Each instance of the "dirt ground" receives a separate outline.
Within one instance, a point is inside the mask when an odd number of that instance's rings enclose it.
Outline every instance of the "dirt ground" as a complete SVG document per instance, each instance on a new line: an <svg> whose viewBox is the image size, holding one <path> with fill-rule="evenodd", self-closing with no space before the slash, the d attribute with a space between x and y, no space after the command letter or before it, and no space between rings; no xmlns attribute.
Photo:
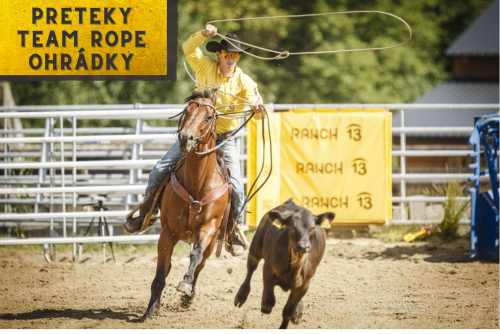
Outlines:
<svg viewBox="0 0 500 334"><path fill-rule="evenodd" d="M102 264L102 253L84 253L82 263L71 263L71 253L59 252L55 263L47 263L43 257L43 251L17 250L0 247L0 328L258 328L278 328L287 295L276 287L276 306L271 315L260 314L260 302L262 290L262 263L254 276L249 299L241 309L233 307L233 299L246 273L246 254L239 258L233 258L228 254L218 259L213 255L200 275L196 298L189 310L184 311L178 307L178 295L175 288L188 268L188 257L175 257L162 298L162 308L153 319L141 322L137 319L145 312L150 296L150 285L154 276L156 263L156 253L133 257L116 254L116 263ZM450 243L384 243L375 238L345 240L329 239L324 258L304 299L305 306L303 320L299 325L289 324L291 328L499 328L499 264L489 261L469 261L466 256L468 245L466 240Z"/></svg>

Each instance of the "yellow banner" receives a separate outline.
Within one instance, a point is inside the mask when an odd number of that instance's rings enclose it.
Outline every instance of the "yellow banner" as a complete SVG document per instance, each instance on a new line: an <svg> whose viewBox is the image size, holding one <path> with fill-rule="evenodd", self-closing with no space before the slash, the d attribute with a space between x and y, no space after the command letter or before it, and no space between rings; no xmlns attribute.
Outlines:
<svg viewBox="0 0 500 334"><path fill-rule="evenodd" d="M176 0L174 7L167 5L167 0L64 0L60 1L46 0L0 0L0 31L2 31L2 41L0 45L0 77L29 76L31 81L39 77L50 80L59 76L72 76L76 79L83 77L96 76L100 79L149 79L146 76L153 76L157 79L167 79L167 70L172 68L167 60L167 44L173 47L171 52L176 53L176 29L167 32L167 15L167 7L176 15ZM169 43L167 36L175 39ZM132 76L143 76L143 78L136 78Z"/></svg>
<svg viewBox="0 0 500 334"><path fill-rule="evenodd" d="M280 117L279 154L274 155L275 166L279 157L279 173L274 173L270 181L273 185L259 193L253 207L255 214L248 217L250 226L256 226L261 217L270 209L291 197L299 204L309 209L316 215L330 210L336 214L335 223L385 223L391 215L390 205L391 201L391 151L392 139L391 128L392 114L383 110L367 110L363 112L341 112L332 110L319 113L311 112L277 113L273 115L273 123L276 128ZM253 132L249 130L249 152L259 151L259 141ZM263 205L264 197L270 203L274 200L271 207ZM249 167L253 162L254 156L249 155ZM249 183L253 180L253 174L249 173Z"/></svg>

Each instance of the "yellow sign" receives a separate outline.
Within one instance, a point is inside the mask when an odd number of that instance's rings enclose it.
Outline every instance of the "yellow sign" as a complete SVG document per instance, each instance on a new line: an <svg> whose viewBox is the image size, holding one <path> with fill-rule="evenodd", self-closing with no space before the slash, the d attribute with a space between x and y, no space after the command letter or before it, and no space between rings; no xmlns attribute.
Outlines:
<svg viewBox="0 0 500 334"><path fill-rule="evenodd" d="M0 44L0 79L14 81L53 80L175 80L177 43L177 0L65 0L61 1L47 0L0 0L0 29L2 37Z"/></svg>
<svg viewBox="0 0 500 334"><path fill-rule="evenodd" d="M391 128L392 114L383 110L367 110L363 112L340 112L332 110L328 112L275 113L270 119L273 127L279 128L279 140L273 137L273 144L278 141L279 150L273 157L274 166L278 165L279 172L273 174L269 185L265 185L250 209L254 214L248 216L249 226L256 226L265 212L292 197L296 203L308 208L315 214L331 211L337 214L333 224L344 223L385 223L391 215L390 205L391 201L391 151L392 139ZM249 147L248 182L254 181L251 167L256 165L250 160L260 156L259 136L253 123L249 129L248 140Z"/></svg>

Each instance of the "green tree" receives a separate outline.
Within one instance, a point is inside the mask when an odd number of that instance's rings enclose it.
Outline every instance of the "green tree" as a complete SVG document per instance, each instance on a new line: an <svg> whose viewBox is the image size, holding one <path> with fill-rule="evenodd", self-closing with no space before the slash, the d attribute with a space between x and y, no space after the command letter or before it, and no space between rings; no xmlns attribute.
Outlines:
<svg viewBox="0 0 500 334"><path fill-rule="evenodd" d="M443 52L482 12L492 0L426 0L412 1L390 0L309 0L270 0L266 2L241 2L228 4L222 0L212 0L209 6L194 0L179 1L177 82L139 81L130 82L110 81L28 82L11 84L17 105L157 103L181 103L182 99L189 94L194 86L184 69L182 58L182 43L193 33L203 28L207 21L221 19L361 10L378 10L392 13L401 17L413 28L413 39L403 47L388 50L301 56L294 56L281 60L265 61L244 55L239 65L258 83L265 102L284 103L394 103L411 102L451 75L449 61ZM401 43L408 35L404 25L396 19L378 14L352 14L294 19L276 19L261 21L227 22L216 24L219 34L236 33L242 41L270 49L293 52L348 49L387 46ZM257 55L269 57L275 54L254 50Z"/></svg>

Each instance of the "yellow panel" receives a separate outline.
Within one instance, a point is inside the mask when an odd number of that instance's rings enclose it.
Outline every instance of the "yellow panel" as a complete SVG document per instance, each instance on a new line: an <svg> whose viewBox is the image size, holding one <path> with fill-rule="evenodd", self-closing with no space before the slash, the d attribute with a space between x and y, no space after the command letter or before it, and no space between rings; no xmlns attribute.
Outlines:
<svg viewBox="0 0 500 334"><path fill-rule="evenodd" d="M2 41L0 45L0 75L167 75L166 51L167 47L167 0L62 0L57 2L40 0L0 0L0 30L2 34ZM57 11L56 24L47 24L47 7L53 7ZM103 68L92 70L92 54L97 54L103 58ZM30 57L34 54L39 55L43 63L39 69L35 70L30 66ZM102 34L101 47L91 45L92 31L98 31ZM70 33L77 31L78 43L75 47L75 38L66 38L66 47L63 47L63 31ZM33 8L41 8L44 16L33 24ZM105 25L104 16L105 9L115 8L111 16L115 24L109 21ZM100 8L100 12L95 12L99 24L91 24L91 8ZM71 24L62 24L62 8L72 8L66 15ZM122 46L122 31L128 31L131 35L131 41ZM42 47L34 46L33 31L41 31L38 40ZM69 68L62 69L61 60L63 53L67 61L71 57ZM126 25L120 7L124 9L131 8ZM56 69L50 64L46 70L46 53L49 60L57 59ZM115 40L113 32L119 37L116 46L111 46L106 43L106 34L110 34L108 40L112 45ZM82 12L82 24L79 23L79 12L74 9L86 7L86 12ZM141 37L145 47L136 47L136 37ZM22 36L17 31L26 31L24 48L22 44ZM57 39L58 47L53 43L47 44L53 30L52 42ZM32 65L36 67L39 59L34 59ZM145 31L145 34L136 35L136 31ZM116 69L111 66L107 69L107 63L113 63ZM95 55L96 68L100 64ZM124 38L129 39L129 34L123 33ZM83 58L88 69L83 66ZM128 59L129 69L125 67ZM106 58L109 53L109 62ZM84 51L79 52L83 47Z"/></svg>
<svg viewBox="0 0 500 334"><path fill-rule="evenodd" d="M348 112L333 110L324 110L320 112L303 112L297 109L295 112L274 114L281 116L281 131L273 130L273 137L279 133L279 168L275 153L273 176L270 182L257 196L250 207L253 214L248 215L250 226L255 226L267 211L282 203L291 197L299 204L309 209L315 214L331 211L337 215L334 223L362 224L367 223L385 223L391 215L392 163L391 151L392 143L391 125L392 114L382 109L372 109L363 112L348 110ZM262 163L262 155L254 156L263 149L255 131L260 131L255 122L250 128L248 146L248 179L250 184L254 179L256 166Z"/></svg>

